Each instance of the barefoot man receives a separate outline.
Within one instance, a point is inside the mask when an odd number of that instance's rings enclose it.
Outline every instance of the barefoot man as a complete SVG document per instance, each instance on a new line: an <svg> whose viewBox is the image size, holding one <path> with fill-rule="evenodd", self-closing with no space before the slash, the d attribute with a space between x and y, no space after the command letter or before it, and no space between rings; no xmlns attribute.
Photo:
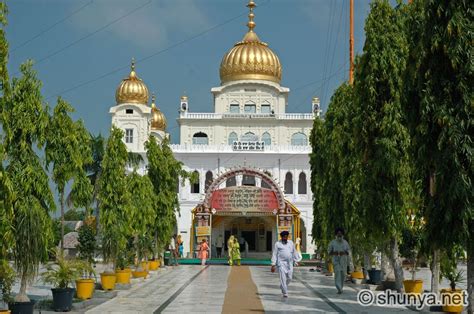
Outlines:
<svg viewBox="0 0 474 314"><path fill-rule="evenodd" d="M292 279L293 271L293 266L298 259L296 252L295 247L292 241L287 239L289 235L288 231L282 231L280 234L281 240L276 242L274 248L272 256L272 266L271 271L274 272L277 268L279 273L280 279L280 287L284 298L288 297L288 285Z"/></svg>
<svg viewBox="0 0 474 314"><path fill-rule="evenodd" d="M330 242L328 250L330 256L332 256L333 264L335 275L335 285L337 289L337 293L341 294L343 290L343 286L344 282L347 272L348 262L348 258L350 250L350 247L347 241L343 239L344 233L344 228L337 227L335 231L336 238Z"/></svg>

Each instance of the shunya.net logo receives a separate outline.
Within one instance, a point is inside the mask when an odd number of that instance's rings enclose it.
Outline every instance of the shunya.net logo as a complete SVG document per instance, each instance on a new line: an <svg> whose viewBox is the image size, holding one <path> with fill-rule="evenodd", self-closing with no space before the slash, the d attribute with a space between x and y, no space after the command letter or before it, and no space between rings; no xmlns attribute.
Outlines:
<svg viewBox="0 0 474 314"><path fill-rule="evenodd" d="M358 303L363 306L370 306L374 305L379 306L412 306L419 310L423 309L426 306L468 306L468 293L465 289L458 293L444 293L439 296L434 293L425 293L421 294L409 293L399 293L395 291L387 290L377 294L372 291L367 289L358 291L357 298Z"/></svg>

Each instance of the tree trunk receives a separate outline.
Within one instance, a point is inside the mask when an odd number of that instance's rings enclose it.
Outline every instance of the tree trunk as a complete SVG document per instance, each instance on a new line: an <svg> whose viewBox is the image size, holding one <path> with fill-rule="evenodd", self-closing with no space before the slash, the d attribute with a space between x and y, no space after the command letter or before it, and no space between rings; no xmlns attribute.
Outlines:
<svg viewBox="0 0 474 314"><path fill-rule="evenodd" d="M395 282L396 290L399 292L403 292L403 282L404 278L403 271L399 255L398 241L395 237L391 237L390 240L390 260L393 267L395 278Z"/></svg>
<svg viewBox="0 0 474 314"><path fill-rule="evenodd" d="M369 278L368 275L368 270L372 268L370 256L372 256L368 253L364 253L364 277L365 279Z"/></svg>
<svg viewBox="0 0 474 314"><path fill-rule="evenodd" d="M436 248L433 252L433 258L430 266L431 270L431 292L434 293L438 294L439 292L439 288L440 268L440 260L439 262L440 256L440 251Z"/></svg>
<svg viewBox="0 0 474 314"><path fill-rule="evenodd" d="M474 229L474 221L470 221L470 229L471 231L470 236L467 240L467 278L467 287L469 295L469 304L466 311L470 314L474 314L474 240L472 237L472 233Z"/></svg>
<svg viewBox="0 0 474 314"><path fill-rule="evenodd" d="M27 295L26 293L27 285L27 277L26 272L24 272L21 277L21 283L19 293L15 296L14 301L17 302L29 302L30 300Z"/></svg>
<svg viewBox="0 0 474 314"><path fill-rule="evenodd" d="M58 194L60 194L60 201L61 219L61 239L60 244L61 255L63 254L64 248L64 213L64 191L62 191Z"/></svg>
<svg viewBox="0 0 474 314"><path fill-rule="evenodd" d="M389 274L389 266L390 268L388 257L386 253L382 252L381 253L381 271L382 281L386 281Z"/></svg>

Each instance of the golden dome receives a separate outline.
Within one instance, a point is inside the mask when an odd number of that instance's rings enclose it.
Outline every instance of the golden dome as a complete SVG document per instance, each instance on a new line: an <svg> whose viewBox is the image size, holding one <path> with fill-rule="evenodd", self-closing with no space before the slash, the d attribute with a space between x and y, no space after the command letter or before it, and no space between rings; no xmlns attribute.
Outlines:
<svg viewBox="0 0 474 314"><path fill-rule="evenodd" d="M132 58L131 71L128 77L122 80L116 91L116 104L131 103L144 104L145 106L148 102L149 96L148 88L140 78L136 75L135 68L135 64Z"/></svg>
<svg viewBox="0 0 474 314"><path fill-rule="evenodd" d="M241 42L236 43L232 49L223 56L220 67L220 78L222 83L237 80L267 80L279 83L281 79L282 69L278 56L270 49L266 43L262 42L254 31L255 26L253 9L256 5L253 0L250 0L247 6L249 9L249 14L248 31Z"/></svg>
<svg viewBox="0 0 474 314"><path fill-rule="evenodd" d="M165 131L167 124L167 122L164 114L156 107L155 102L155 95L153 95L152 98L152 102L151 106L152 108L152 112L151 129L154 130L158 130Z"/></svg>

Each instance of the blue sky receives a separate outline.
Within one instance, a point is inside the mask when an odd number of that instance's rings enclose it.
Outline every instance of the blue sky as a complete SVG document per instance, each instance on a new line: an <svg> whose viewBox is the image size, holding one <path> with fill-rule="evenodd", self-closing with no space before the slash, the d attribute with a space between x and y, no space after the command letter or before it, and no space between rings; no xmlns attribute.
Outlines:
<svg viewBox="0 0 474 314"><path fill-rule="evenodd" d="M43 94L47 102L54 105L59 94L76 108L75 118L83 119L87 128L94 133L108 134L111 121L108 111L115 102L115 90L121 80L128 75L131 57L137 58L137 73L157 96L157 104L167 117L172 142L178 142L179 130L176 123L180 97L185 91L188 96L190 112L209 112L213 110L211 88L219 85L219 66L224 53L243 37L247 29L247 0L40 0L7 1L9 8L7 35L10 45L10 57L9 70L11 75L17 74L19 65L27 59L39 60L35 67L43 84ZM283 67L282 85L290 88L288 112L311 112L311 96L319 96L325 111L333 90L348 77L349 0L256 0L255 18L257 34L279 57ZM363 46L363 24L369 10L369 0L355 0L355 51L360 54ZM78 11L69 18L64 18Z"/></svg>

